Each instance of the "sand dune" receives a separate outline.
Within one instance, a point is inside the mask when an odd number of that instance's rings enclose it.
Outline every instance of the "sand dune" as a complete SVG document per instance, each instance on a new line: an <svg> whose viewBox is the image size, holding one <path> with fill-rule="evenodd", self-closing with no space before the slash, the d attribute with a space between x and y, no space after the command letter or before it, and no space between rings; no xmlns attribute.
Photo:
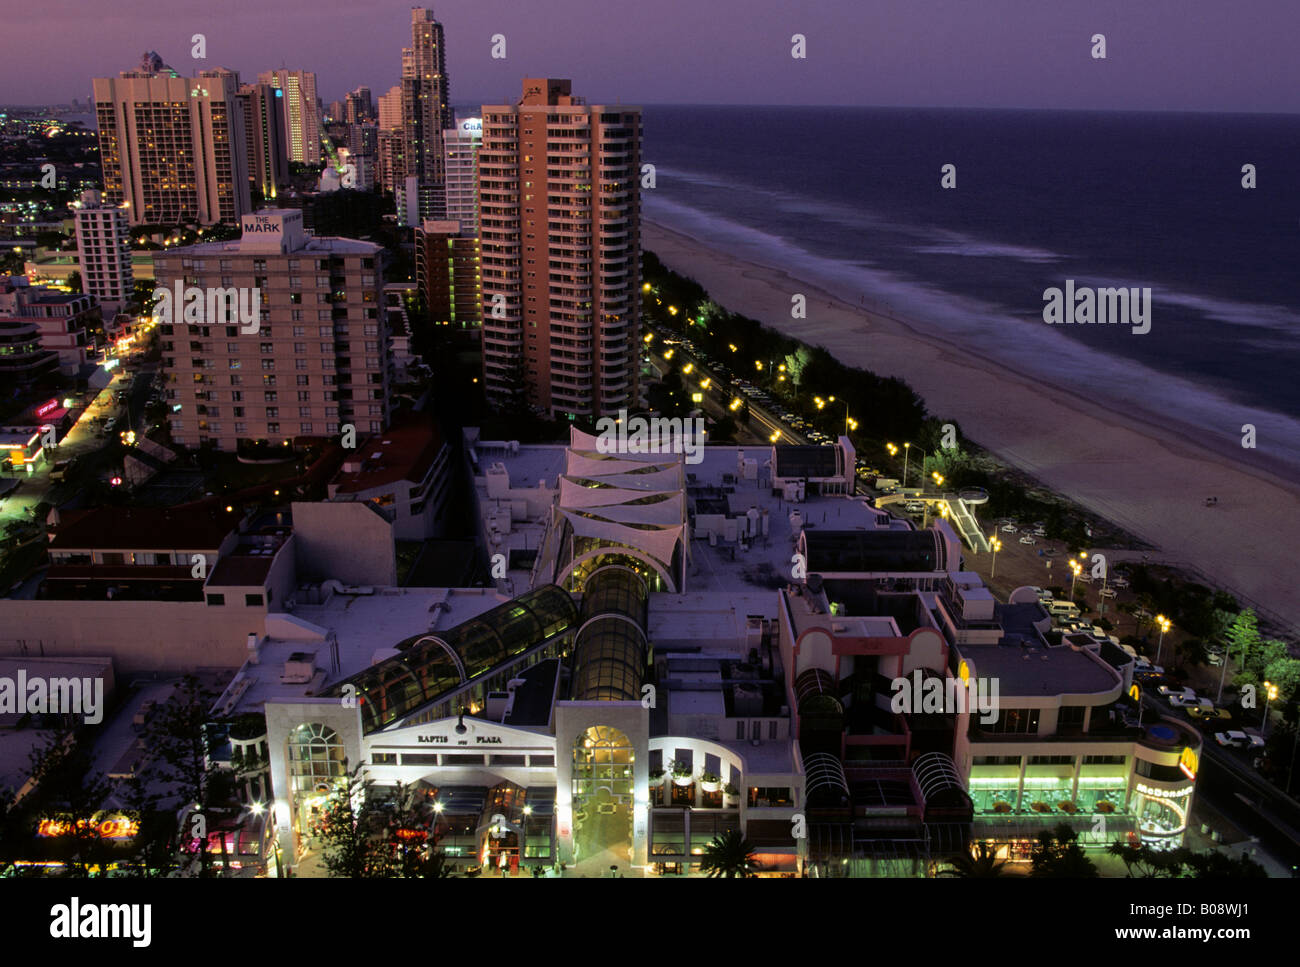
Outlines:
<svg viewBox="0 0 1300 967"><path fill-rule="evenodd" d="M643 223L643 247L656 253L668 267L698 280L720 304L810 343L823 345L846 363L904 379L925 399L930 413L959 422L964 433L1005 460L1159 548L1151 558L1188 565L1294 629L1300 622L1300 594L1296 590L1296 555L1300 550L1300 485L1242 466L1166 428L1111 411L1062 389L1023 376L936 339L920 335L897 320L860 309L781 271L736 259L648 220ZM797 291L808 295L808 319L790 319L790 296ZM1219 498L1218 507L1204 508L1203 499L1212 494Z"/></svg>

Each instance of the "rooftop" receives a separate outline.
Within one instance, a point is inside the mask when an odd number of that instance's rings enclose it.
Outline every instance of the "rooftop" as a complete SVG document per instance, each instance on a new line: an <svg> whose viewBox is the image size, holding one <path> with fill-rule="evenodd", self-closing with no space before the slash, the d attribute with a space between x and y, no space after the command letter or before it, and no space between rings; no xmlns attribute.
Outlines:
<svg viewBox="0 0 1300 967"><path fill-rule="evenodd" d="M1000 702L1005 708L1013 698L1032 698L1068 695L1096 695L1119 690L1123 681L1117 671L1098 659L1091 651L1066 645L1054 647L1005 640L996 645L966 644L957 646L957 651L974 666L974 673L978 678L998 680Z"/></svg>
<svg viewBox="0 0 1300 967"><path fill-rule="evenodd" d="M391 656L397 644L418 635L447 630L510 600L489 589L387 588L371 594L334 594L319 605L296 604L291 614L273 613L267 615L267 636L257 645L257 664L246 663L239 673L247 683L233 711L260 711L266 701L292 701L321 694L329 684L340 682ZM280 682L284 663L300 652L312 653L319 680L309 684ZM330 633L337 643L338 665L332 663Z"/></svg>
<svg viewBox="0 0 1300 967"><path fill-rule="evenodd" d="M422 481L445 443L431 415L422 413L411 415L382 434L370 438L357 448L356 455L345 462L331 484L331 493L349 494L363 492L404 480L414 483Z"/></svg>
<svg viewBox="0 0 1300 967"><path fill-rule="evenodd" d="M240 513L213 506L190 507L126 507L104 506L88 510L61 512L58 526L51 529L50 550L71 549L120 550L173 549L216 549L240 521Z"/></svg>

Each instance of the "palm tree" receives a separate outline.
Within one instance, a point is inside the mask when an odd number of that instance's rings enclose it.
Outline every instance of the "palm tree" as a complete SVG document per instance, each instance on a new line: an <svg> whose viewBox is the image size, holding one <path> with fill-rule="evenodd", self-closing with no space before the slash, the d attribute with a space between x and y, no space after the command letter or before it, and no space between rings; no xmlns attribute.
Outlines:
<svg viewBox="0 0 1300 967"><path fill-rule="evenodd" d="M976 878L990 878L1004 876L1003 868L1006 864L1006 860L998 860L992 847L983 841L973 845L969 852L957 855L947 860L949 866L936 874L941 877Z"/></svg>
<svg viewBox="0 0 1300 967"><path fill-rule="evenodd" d="M729 830L717 836L705 847L702 869L709 877L744 878L753 876L757 866L753 859L754 847L738 830Z"/></svg>

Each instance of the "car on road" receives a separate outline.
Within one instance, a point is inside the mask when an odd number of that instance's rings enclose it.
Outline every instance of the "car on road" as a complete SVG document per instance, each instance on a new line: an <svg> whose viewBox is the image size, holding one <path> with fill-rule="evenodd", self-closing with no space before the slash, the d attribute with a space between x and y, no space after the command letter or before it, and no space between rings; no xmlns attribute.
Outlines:
<svg viewBox="0 0 1300 967"><path fill-rule="evenodd" d="M1196 697L1177 696L1173 696L1169 698L1170 705L1175 708L1180 708L1189 711L1193 709L1199 709L1207 711L1213 710L1214 706L1212 702L1208 699Z"/></svg>
<svg viewBox="0 0 1300 967"><path fill-rule="evenodd" d="M1189 687L1161 686L1157 690L1161 696L1170 699L1177 697L1192 698L1197 698L1195 691Z"/></svg>
<svg viewBox="0 0 1300 967"><path fill-rule="evenodd" d="M1019 543L1023 545L1035 545L1037 542L1034 537L1027 534L1019 538Z"/></svg>
<svg viewBox="0 0 1300 967"><path fill-rule="evenodd" d="M118 419L115 417L111 417L103 424L103 430L106 434L114 431L118 424Z"/></svg>
<svg viewBox="0 0 1300 967"><path fill-rule="evenodd" d="M1138 656L1135 660L1135 672L1141 674L1164 675L1166 670L1161 666L1150 662L1146 657Z"/></svg>
<svg viewBox="0 0 1300 967"><path fill-rule="evenodd" d="M1215 739L1221 746L1233 748L1262 748L1265 744L1263 738L1258 735L1237 730L1215 733Z"/></svg>
<svg viewBox="0 0 1300 967"><path fill-rule="evenodd" d="M925 506L922 502L916 501L907 501L905 504L905 509L910 513L924 513Z"/></svg>
<svg viewBox="0 0 1300 967"><path fill-rule="evenodd" d="M1188 713L1191 717L1212 722L1219 721L1232 721L1232 713L1226 709L1218 708L1206 709L1198 707L1196 708L1188 709Z"/></svg>

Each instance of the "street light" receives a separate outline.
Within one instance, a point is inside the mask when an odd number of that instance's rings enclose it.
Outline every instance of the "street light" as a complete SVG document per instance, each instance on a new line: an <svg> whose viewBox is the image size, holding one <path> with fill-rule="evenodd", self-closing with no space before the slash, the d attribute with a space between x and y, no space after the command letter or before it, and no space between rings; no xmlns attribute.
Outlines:
<svg viewBox="0 0 1300 967"><path fill-rule="evenodd" d="M906 489L907 485L908 467L910 455L910 442L905 442L904 446L905 450L905 466L903 482L903 489Z"/></svg>
<svg viewBox="0 0 1300 967"><path fill-rule="evenodd" d="M1078 561L1071 559L1068 563L1073 576L1071 586L1070 599L1073 600L1077 579L1082 570L1082 566Z"/></svg>
<svg viewBox="0 0 1300 967"><path fill-rule="evenodd" d="M1161 614L1156 616L1156 622L1160 629L1160 634L1156 659L1156 664L1159 664L1163 641L1164 634L1171 628L1171 621Z"/></svg>
<svg viewBox="0 0 1300 967"><path fill-rule="evenodd" d="M990 537L989 541L993 554L990 576L991 581L995 575L996 563L996 558L997 552L1002 548L1002 542L995 534Z"/></svg>
<svg viewBox="0 0 1300 967"><path fill-rule="evenodd" d="M1278 690L1277 686L1267 681L1263 683L1265 689L1266 699L1261 726L1261 737L1265 737L1267 733L1268 720L1267 715L1270 700L1275 699L1278 694Z"/></svg>

